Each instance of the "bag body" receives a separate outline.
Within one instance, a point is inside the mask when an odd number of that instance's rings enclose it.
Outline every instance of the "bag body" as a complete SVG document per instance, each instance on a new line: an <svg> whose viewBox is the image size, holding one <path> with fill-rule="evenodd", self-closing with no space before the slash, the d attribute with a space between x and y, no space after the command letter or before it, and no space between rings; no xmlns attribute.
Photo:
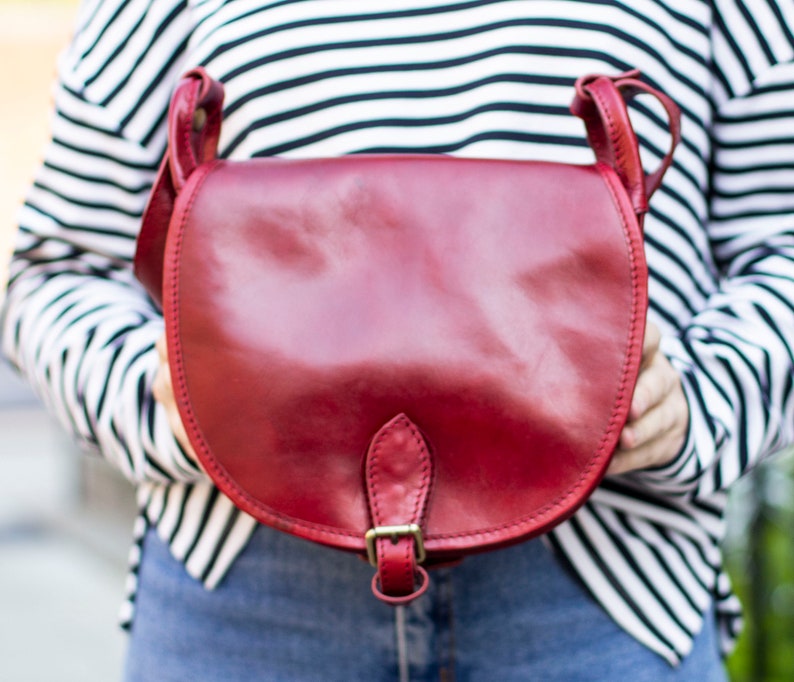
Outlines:
<svg viewBox="0 0 794 682"><path fill-rule="evenodd" d="M175 395L190 441L209 476L234 503L261 522L310 540L368 555L378 571L372 582L376 594L389 603L405 603L425 590L428 578L421 567L539 535L571 515L589 496L605 472L627 415L640 365L647 304L647 271L642 244L642 220L650 193L659 185L679 135L676 105L631 75L582 78L572 109L585 120L597 160L593 165L455 158L442 155L361 155L309 160L269 158L233 162L215 158L223 89L200 69L189 73L176 90L169 117L169 148L146 212L136 255L136 273L163 309ZM624 100L641 92L656 95L670 116L672 145L656 174L645 176Z"/></svg>

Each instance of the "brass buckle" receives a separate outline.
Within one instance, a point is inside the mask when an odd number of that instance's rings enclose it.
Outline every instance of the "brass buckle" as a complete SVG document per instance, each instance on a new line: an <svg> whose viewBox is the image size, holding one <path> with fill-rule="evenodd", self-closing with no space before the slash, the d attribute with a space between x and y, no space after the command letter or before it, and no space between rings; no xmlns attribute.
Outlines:
<svg viewBox="0 0 794 682"><path fill-rule="evenodd" d="M415 541L415 547L416 561L421 564L426 558L426 552L424 546L422 532L421 528L416 524L407 524L409 525L387 526L382 526L373 528L366 532L365 536L368 560L373 567L378 568L376 547L375 544L377 539L385 537L392 538L392 542L396 542L398 538L411 535Z"/></svg>

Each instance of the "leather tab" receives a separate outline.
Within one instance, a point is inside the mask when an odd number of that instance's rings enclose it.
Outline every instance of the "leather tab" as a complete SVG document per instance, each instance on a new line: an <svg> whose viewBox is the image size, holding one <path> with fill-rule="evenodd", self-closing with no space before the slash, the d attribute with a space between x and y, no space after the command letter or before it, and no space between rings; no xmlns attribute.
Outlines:
<svg viewBox="0 0 794 682"><path fill-rule="evenodd" d="M180 81L173 96L168 118L168 137L169 141L168 154L171 160L170 167L173 185L178 193L198 165L213 160L216 156L221 124L224 93L223 87L219 82L212 79L203 68L196 68L186 73ZM201 120L201 125L197 125L197 120Z"/></svg>
<svg viewBox="0 0 794 682"><path fill-rule="evenodd" d="M421 546L421 532L432 476L432 465L427 446L418 429L404 414L400 414L382 427L373 438L365 460L365 473L368 501L373 528L370 532L378 572L373 581L373 591L378 598L390 604L404 604L414 599L424 592L427 586L427 574L418 566L417 555L424 552Z"/></svg>
<svg viewBox="0 0 794 682"><path fill-rule="evenodd" d="M163 263L167 233L177 194L198 165L215 158L220 133L224 92L221 83L212 79L203 68L198 67L186 73L179 82L172 98L168 116L168 146L158 172L143 216L134 258L134 273L158 306L162 308L162 293ZM203 111L201 126L195 125L197 111Z"/></svg>

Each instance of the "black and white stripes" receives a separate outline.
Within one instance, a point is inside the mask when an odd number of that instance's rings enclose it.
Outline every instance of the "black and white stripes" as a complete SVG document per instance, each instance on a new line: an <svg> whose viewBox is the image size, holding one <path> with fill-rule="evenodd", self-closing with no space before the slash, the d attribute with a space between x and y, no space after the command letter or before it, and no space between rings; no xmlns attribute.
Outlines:
<svg viewBox="0 0 794 682"><path fill-rule="evenodd" d="M4 317L3 347L61 419L90 449L98 449L140 486L141 524L154 524L190 573L212 587L219 582L255 526L218 493L177 445L151 393L162 323L128 268L143 206L165 143L164 117L175 78L192 65L201 64L226 84L227 99L221 153L234 158L277 154L307 157L379 151L442 152L463 155L591 162L581 123L567 112L576 76L640 68L646 79L678 100L684 112L683 140L663 187L654 197L646 226L652 317L664 332L663 349L681 372L692 415L686 447L669 466L606 481L583 510L548 537L616 621L673 664L688 652L705 610L716 602L727 647L738 628L739 612L722 569L719 548L726 488L759 459L793 442L792 361L794 317L794 0L602 0L477 0L460 2L415 0L85 0L73 42L60 58L52 143L20 216L21 229ZM668 146L664 117L640 97L632 114L649 170Z"/></svg>

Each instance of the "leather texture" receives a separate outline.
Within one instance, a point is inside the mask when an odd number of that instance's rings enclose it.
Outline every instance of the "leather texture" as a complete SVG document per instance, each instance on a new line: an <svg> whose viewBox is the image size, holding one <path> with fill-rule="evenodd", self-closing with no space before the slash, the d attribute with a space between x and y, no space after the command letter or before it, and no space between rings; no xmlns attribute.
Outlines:
<svg viewBox="0 0 794 682"><path fill-rule="evenodd" d="M188 74L177 89L169 118L169 149L147 209L135 267L139 277L163 308L175 396L192 445L212 480L240 507L261 522L304 538L363 554L372 528L416 525L422 532L379 536L373 544L379 570L372 588L389 603L404 603L426 587L426 576L416 560L420 540L429 564L537 536L567 518L587 499L604 474L626 418L640 365L647 301L647 273L642 240L642 217L677 144L678 114L674 104L658 94L670 119L671 147L655 174L644 173L624 101L637 94L657 94L633 72L616 78L589 76L578 83L572 111L584 118L597 160L593 165L453 158L441 155L354 156L307 160L267 158L236 162L214 159L220 123L221 88L200 69Z"/></svg>

